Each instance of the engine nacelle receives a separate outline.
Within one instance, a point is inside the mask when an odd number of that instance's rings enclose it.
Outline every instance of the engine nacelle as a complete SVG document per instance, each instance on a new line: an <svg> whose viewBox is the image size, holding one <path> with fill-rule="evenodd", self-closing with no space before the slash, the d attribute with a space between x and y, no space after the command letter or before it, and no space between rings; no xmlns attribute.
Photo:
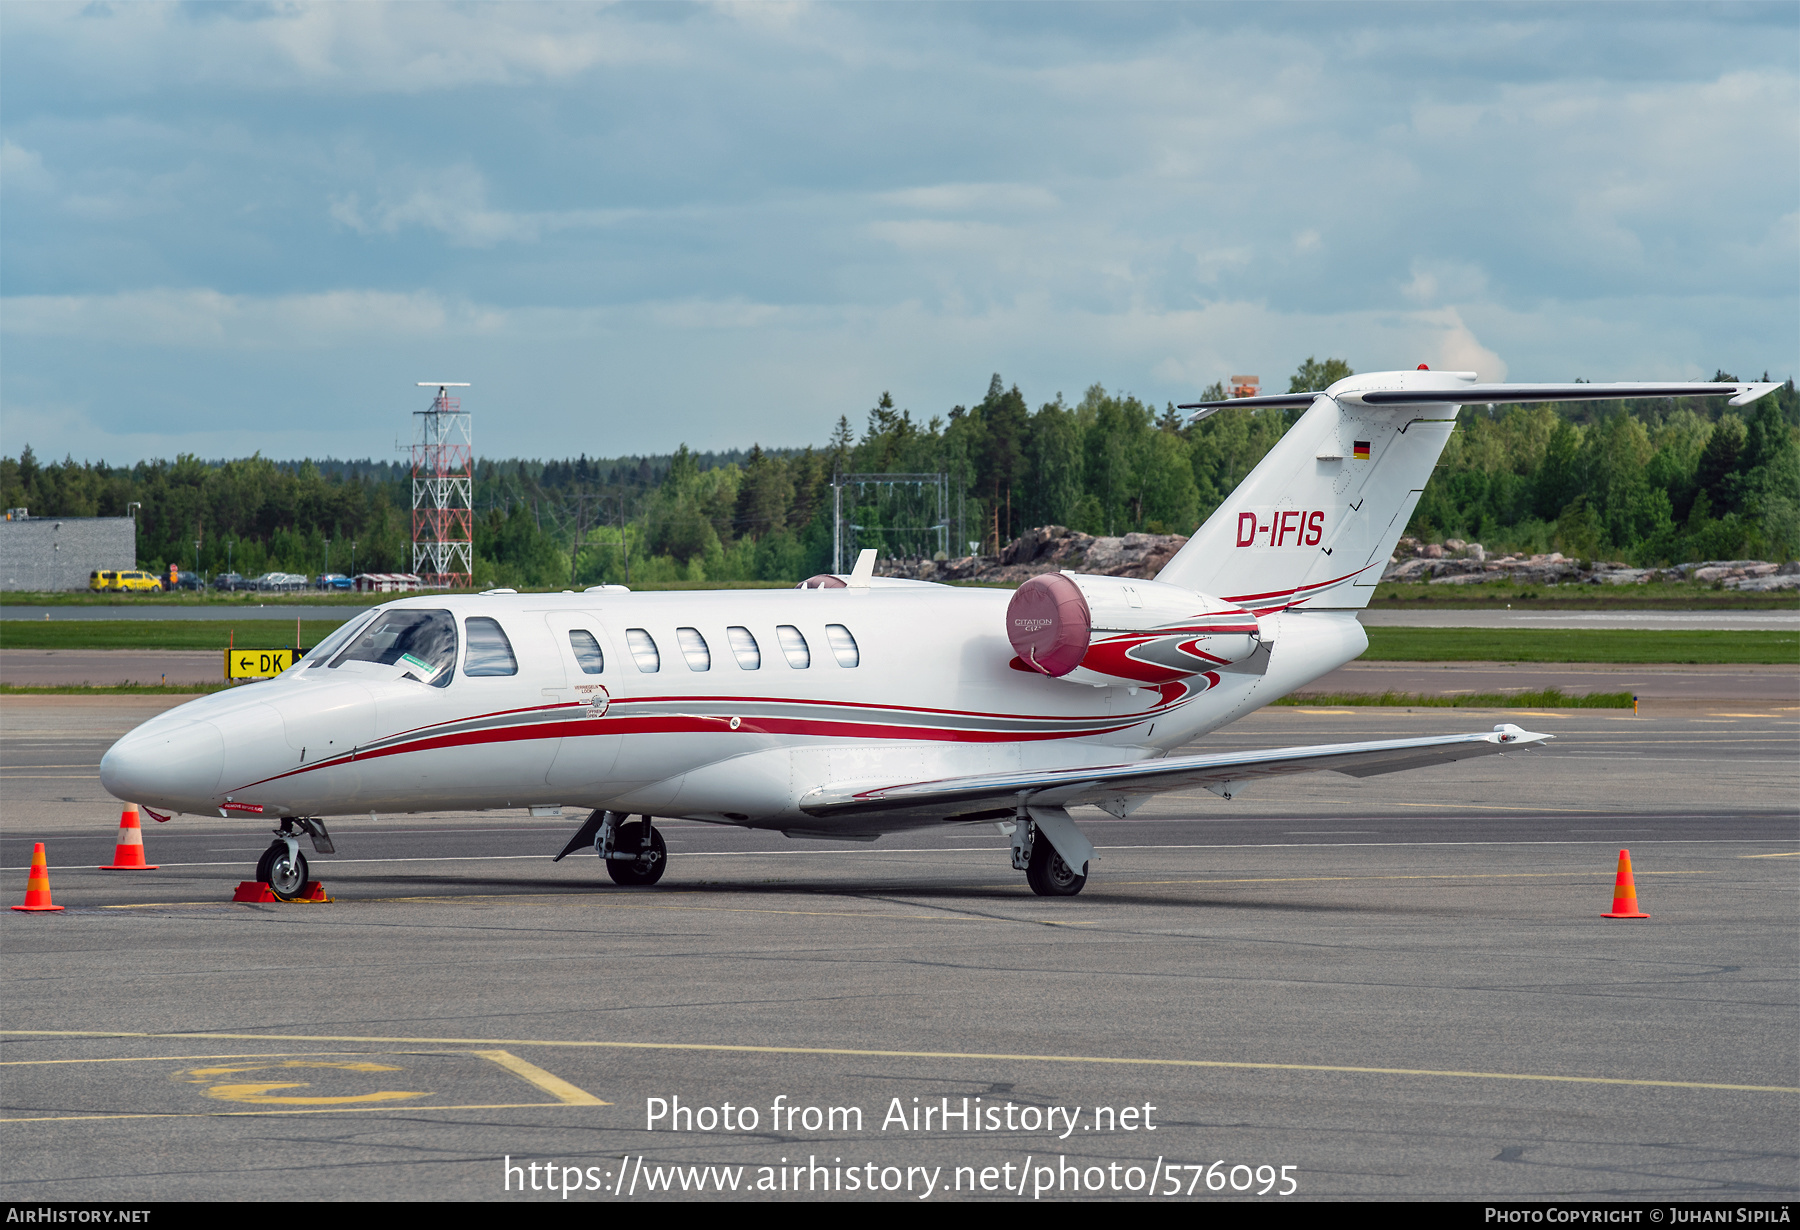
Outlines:
<svg viewBox="0 0 1800 1230"><path fill-rule="evenodd" d="M1251 656L1261 643L1258 619L1248 610L1173 585L1135 579L1061 572L1035 576L1019 587L1007 609L1007 636L1017 655L1015 668L1092 686L1149 686L1191 678Z"/></svg>

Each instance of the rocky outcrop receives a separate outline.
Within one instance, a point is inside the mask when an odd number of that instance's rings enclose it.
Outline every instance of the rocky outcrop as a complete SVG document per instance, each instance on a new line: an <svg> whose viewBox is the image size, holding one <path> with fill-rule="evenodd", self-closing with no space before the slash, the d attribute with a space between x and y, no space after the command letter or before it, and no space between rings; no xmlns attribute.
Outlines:
<svg viewBox="0 0 1800 1230"><path fill-rule="evenodd" d="M1092 535L1059 526L1031 528L1006 545L997 557L972 556L943 560L885 560L877 562L877 575L936 581L968 580L997 585L1015 585L1042 573L1062 570L1145 579L1153 578L1188 540L1183 535L1132 533L1117 537Z"/></svg>
<svg viewBox="0 0 1800 1230"><path fill-rule="evenodd" d="M1800 589L1800 561L1779 564L1755 560L1709 561L1676 565L1666 569L1634 568L1620 562L1595 561L1587 564L1560 554L1507 555L1489 559L1480 544L1466 544L1451 539L1438 548L1403 538L1402 547L1412 558L1399 559L1399 550L1381 579L1388 581L1427 582L1434 584L1476 584L1492 581L1544 585L1575 584L1631 584L1688 580L1722 584L1724 588L1750 592Z"/></svg>

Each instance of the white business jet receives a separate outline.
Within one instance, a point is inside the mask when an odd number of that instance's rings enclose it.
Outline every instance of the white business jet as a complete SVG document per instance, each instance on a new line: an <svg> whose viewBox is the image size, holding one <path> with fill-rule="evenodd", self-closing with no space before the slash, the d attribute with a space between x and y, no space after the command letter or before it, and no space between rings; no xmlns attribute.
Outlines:
<svg viewBox="0 0 1800 1230"><path fill-rule="evenodd" d="M263 816L279 826L257 872L283 898L303 894L310 874L299 836L332 853L325 817L350 813L577 806L592 813L557 859L591 842L617 884L651 885L664 874L667 849L653 815L780 831L792 837L862 840L924 826L995 821L1036 894L1069 897L1084 887L1094 852L1069 810L1090 805L1124 818L1155 793L1204 787L1228 800L1256 779L1322 769L1363 777L1537 746L1549 738L1506 723L1487 732L1207 755L1168 754L1355 659L1368 645L1358 621L1464 404L1720 395L1741 406L1777 387L1771 384L1478 384L1473 373L1417 371L1351 376L1322 391L1193 404L1196 419L1229 407L1307 407L1299 420L1153 581L1063 572L1034 577L1014 593L872 577L873 551L850 574L815 577L791 591L638 593L607 585L577 593L430 595L391 602L351 620L278 678L191 701L134 729L104 755L100 779L113 795L148 807L158 821L178 813Z"/></svg>

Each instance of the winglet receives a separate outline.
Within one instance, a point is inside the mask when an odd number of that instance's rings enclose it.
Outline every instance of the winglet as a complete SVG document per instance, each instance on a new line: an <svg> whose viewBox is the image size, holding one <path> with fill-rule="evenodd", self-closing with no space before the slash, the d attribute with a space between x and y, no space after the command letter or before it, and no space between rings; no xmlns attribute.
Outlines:
<svg viewBox="0 0 1800 1230"><path fill-rule="evenodd" d="M869 589L878 550L870 548L861 551L851 573L847 579L847 587L852 588Z"/></svg>

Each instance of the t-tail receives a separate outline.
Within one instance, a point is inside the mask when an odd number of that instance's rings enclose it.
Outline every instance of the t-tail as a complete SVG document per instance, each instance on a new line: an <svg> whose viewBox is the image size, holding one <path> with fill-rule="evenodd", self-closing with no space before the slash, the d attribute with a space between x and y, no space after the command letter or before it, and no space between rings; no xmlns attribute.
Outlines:
<svg viewBox="0 0 1800 1230"><path fill-rule="evenodd" d="M1307 407L1305 412L1155 579L1221 598L1262 614L1289 608L1358 609L1366 606L1452 432L1460 405L1685 396L1731 396L1733 405L1747 404L1779 386L1769 383L1480 384L1475 373L1419 370L1351 376L1320 391L1183 405L1198 419L1223 409Z"/></svg>

